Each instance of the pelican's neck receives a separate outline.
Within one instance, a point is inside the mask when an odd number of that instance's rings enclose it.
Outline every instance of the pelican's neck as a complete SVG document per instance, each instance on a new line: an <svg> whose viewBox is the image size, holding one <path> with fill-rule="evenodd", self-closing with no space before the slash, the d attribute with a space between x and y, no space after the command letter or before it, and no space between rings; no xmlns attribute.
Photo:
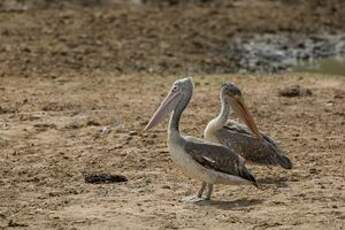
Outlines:
<svg viewBox="0 0 345 230"><path fill-rule="evenodd" d="M219 125L223 126L225 125L228 118L229 114L231 111L229 101L228 103L225 99L225 97L222 93L220 96L221 105L221 109L220 112L216 118L217 122L218 120Z"/></svg>
<svg viewBox="0 0 345 230"><path fill-rule="evenodd" d="M230 104L225 99L225 95L224 97L223 92L220 92L220 96L221 108L219 113L217 117L216 117L209 122L204 132L204 136L205 138L213 141L215 132L216 132L222 128L223 128L226 123L226 122L228 119L229 114L231 111Z"/></svg>
<svg viewBox="0 0 345 230"><path fill-rule="evenodd" d="M230 112L231 112L230 104L225 99L225 97L221 92L220 97L221 105L221 109L217 117L213 119L213 125L215 129L219 129L223 127L226 123Z"/></svg>
<svg viewBox="0 0 345 230"><path fill-rule="evenodd" d="M183 97L182 98L175 108L173 112L171 114L169 122L169 135L168 133L169 139L173 139L177 138L178 139L182 138L180 134L179 127L180 119L183 112L187 106L189 102L191 97L191 92L190 95Z"/></svg>
<svg viewBox="0 0 345 230"><path fill-rule="evenodd" d="M231 108L230 107L229 102L226 101L222 91L221 90L220 97L221 105L221 109L217 117L216 117L209 122L205 130L204 131L204 136L206 139L213 140L215 132L223 128L226 123L230 112L231 112Z"/></svg>

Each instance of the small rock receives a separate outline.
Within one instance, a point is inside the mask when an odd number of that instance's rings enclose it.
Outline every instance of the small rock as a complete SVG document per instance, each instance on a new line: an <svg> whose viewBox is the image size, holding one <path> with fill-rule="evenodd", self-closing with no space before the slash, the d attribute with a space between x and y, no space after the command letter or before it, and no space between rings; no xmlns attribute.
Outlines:
<svg viewBox="0 0 345 230"><path fill-rule="evenodd" d="M316 174L317 173L317 169L316 168L312 168L308 171L312 174Z"/></svg>
<svg viewBox="0 0 345 230"><path fill-rule="evenodd" d="M151 178L150 180L149 178L145 180L145 184L147 184L147 185L152 183Z"/></svg>
<svg viewBox="0 0 345 230"><path fill-rule="evenodd" d="M338 94L334 95L334 98L337 99L343 99L344 97L345 96L341 94Z"/></svg>
<svg viewBox="0 0 345 230"><path fill-rule="evenodd" d="M144 142L148 145L153 145L154 143L154 141L150 139L148 140L144 140Z"/></svg>
<svg viewBox="0 0 345 230"><path fill-rule="evenodd" d="M36 128L41 129L45 129L52 128L50 129L55 129L58 127L54 124L39 123L37 124L32 125Z"/></svg>
<svg viewBox="0 0 345 230"><path fill-rule="evenodd" d="M136 131L131 131L130 130L129 135L132 136L138 135L138 132Z"/></svg>
<svg viewBox="0 0 345 230"><path fill-rule="evenodd" d="M171 187L168 185L164 185L163 184L162 189L169 189L170 191Z"/></svg>
<svg viewBox="0 0 345 230"><path fill-rule="evenodd" d="M28 225L27 224L23 224L17 223L12 220L10 220L8 224L8 227L13 227L11 228L18 227L28 227Z"/></svg>
<svg viewBox="0 0 345 230"><path fill-rule="evenodd" d="M87 126L100 126L100 123L96 121L92 120L91 120L87 122Z"/></svg>
<svg viewBox="0 0 345 230"><path fill-rule="evenodd" d="M109 134L111 131L111 129L107 127L103 127L100 131L101 136L102 135Z"/></svg>
<svg viewBox="0 0 345 230"><path fill-rule="evenodd" d="M72 123L65 125L65 127L63 128L68 129L78 129L82 128L83 125L76 122L72 122Z"/></svg>
<svg viewBox="0 0 345 230"><path fill-rule="evenodd" d="M294 97L311 96L312 94L312 93L310 89L304 88L299 85L293 85L279 90L279 96L288 97Z"/></svg>
<svg viewBox="0 0 345 230"><path fill-rule="evenodd" d="M4 108L0 106L0 114L13 113L14 111L14 110L6 108Z"/></svg>

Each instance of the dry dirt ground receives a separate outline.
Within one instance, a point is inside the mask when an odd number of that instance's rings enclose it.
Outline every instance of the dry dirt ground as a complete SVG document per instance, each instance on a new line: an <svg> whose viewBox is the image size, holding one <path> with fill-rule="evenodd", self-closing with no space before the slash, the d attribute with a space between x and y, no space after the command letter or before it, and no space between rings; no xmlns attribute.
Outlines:
<svg viewBox="0 0 345 230"><path fill-rule="evenodd" d="M233 71L233 63L226 50L227 42L238 34L265 33L318 33L324 31L338 33L345 31L344 16L345 1L294 0L284 1L257 0L215 1L190 1L177 4L163 6L152 0L150 4L138 5L118 0L111 6L82 7L78 5L59 5L62 1L52 1L52 5L44 6L48 1L18 1L19 2L42 2L42 6L24 9L20 5L10 9L0 2L0 228L9 229L228 229L344 229L345 215L344 143L345 111L345 78L309 75L261 76L203 75L207 73L227 73ZM195 73L196 88L191 104L183 115L183 132L200 137L203 129L219 109L218 92L221 82L232 79L243 89L246 100L261 129L279 140L295 164L294 169L289 171L249 166L265 189L260 191L252 187L216 186L214 201L195 204L184 203L179 200L198 191L199 183L186 177L171 162L166 146L166 123L149 132L141 131L179 73ZM126 183L102 185L85 184L83 176L94 172L125 175L130 180ZM279 89L296 84L310 88L312 96L290 98L278 96ZM205 2L196 5L190 2Z"/></svg>
<svg viewBox="0 0 345 230"><path fill-rule="evenodd" d="M199 1L204 3L192 4L193 0L147 0L148 4L130 4L128 0L112 0L116 3L109 6L81 7L77 4L68 5L67 2L78 2L78 0L32 0L21 1L17 0L1 0L0 5L0 75L25 75L30 77L34 75L59 76L66 73L66 69L74 70L78 73L86 73L96 69L122 74L143 73L169 74L194 73L231 73L236 71L237 56L229 50L229 43L236 35L259 33L273 34L278 33L298 33L307 34L330 33L344 33L345 29L345 0L307 0L217 0ZM26 2L30 7L30 2L53 2L46 6L42 3L41 7L24 10L11 11L2 4L3 1L8 2ZM181 2L170 6L161 6L158 2ZM67 4L59 6L61 2ZM79 0L82 3L88 0Z"/></svg>
<svg viewBox="0 0 345 230"><path fill-rule="evenodd" d="M0 115L0 228L9 229L212 229L345 229L345 171L344 167L345 129L345 78L302 74L279 76L195 76L195 92L191 103L183 115L182 132L200 137L204 127L219 109L218 92L221 83L228 80L236 82L243 90L245 98L261 129L279 140L294 163L294 168L289 171L249 166L265 189L259 190L249 186L216 186L213 201L194 204L181 202L182 197L195 193L199 188L199 182L187 178L170 160L166 145L166 122L149 132L142 132L143 128L177 76L161 76L123 75L99 73L86 76L37 77L29 78L14 76L0 77L0 96L1 100ZM84 183L84 175L99 172L125 175L130 180L126 183L97 185ZM294 84L309 88L312 92L311 96L289 98L278 96L279 89Z"/></svg>

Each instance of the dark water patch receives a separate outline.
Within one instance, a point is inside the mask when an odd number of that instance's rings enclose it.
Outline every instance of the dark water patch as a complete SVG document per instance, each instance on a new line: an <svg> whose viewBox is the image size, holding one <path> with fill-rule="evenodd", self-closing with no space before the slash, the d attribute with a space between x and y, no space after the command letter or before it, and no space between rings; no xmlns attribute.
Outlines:
<svg viewBox="0 0 345 230"><path fill-rule="evenodd" d="M345 58L340 56L341 57L329 58L321 59L317 61L315 61L311 63L303 63L305 62L300 63L292 69L294 70L292 71L298 72L302 72L319 73L324 74L341 75L345 75Z"/></svg>
<svg viewBox="0 0 345 230"><path fill-rule="evenodd" d="M336 35L328 34L307 35L305 34L288 34L282 33L280 34L261 34L239 36L231 41L226 49L229 59L234 62L238 72L247 73L275 73L287 71L305 71L303 70L315 71L319 68L327 72L334 69L335 63L333 60L339 60L345 57L345 34ZM344 62L339 62L336 69L344 69ZM344 75L345 71L339 71Z"/></svg>

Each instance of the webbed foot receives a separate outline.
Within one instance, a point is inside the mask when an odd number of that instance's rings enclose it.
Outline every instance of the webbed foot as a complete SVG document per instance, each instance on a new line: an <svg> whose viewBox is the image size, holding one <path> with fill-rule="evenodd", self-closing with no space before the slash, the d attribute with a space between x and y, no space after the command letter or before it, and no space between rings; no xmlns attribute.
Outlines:
<svg viewBox="0 0 345 230"><path fill-rule="evenodd" d="M181 199L182 202L190 203L194 203L207 200L207 198L196 196L192 195L194 196L188 196Z"/></svg>

